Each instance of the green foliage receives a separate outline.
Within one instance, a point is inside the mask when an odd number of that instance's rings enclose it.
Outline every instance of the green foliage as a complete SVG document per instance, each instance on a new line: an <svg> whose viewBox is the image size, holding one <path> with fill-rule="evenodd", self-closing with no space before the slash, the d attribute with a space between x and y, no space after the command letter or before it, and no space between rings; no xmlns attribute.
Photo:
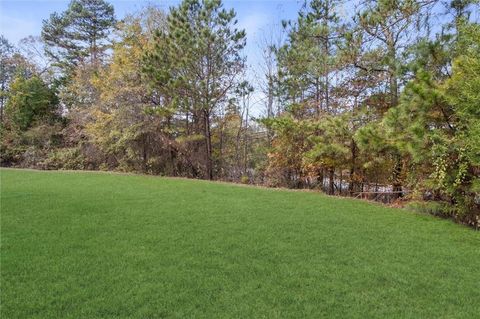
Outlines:
<svg viewBox="0 0 480 319"><path fill-rule="evenodd" d="M414 187L430 191L435 199L443 201L452 208L449 215L476 226L480 212L480 204L476 198L478 193L475 189L479 179L480 155L479 149L480 139L479 131L480 115L478 107L480 100L480 47L478 41L480 37L480 27L476 24L461 27L457 44L462 47L461 54L454 58L450 78L435 80L434 74L425 70L419 70L415 78L405 88L400 106L395 110L391 110L384 120L384 125L395 128L386 135L397 141L397 148L412 158L414 165L420 167L426 176L423 183L415 183ZM401 123L395 127L390 124Z"/></svg>
<svg viewBox="0 0 480 319"><path fill-rule="evenodd" d="M289 26L287 42L276 50L276 56L279 68L277 77L278 85L277 92L288 109L297 117L307 117L314 114L318 117L320 113L332 111L331 86L330 79L332 71L342 64L336 53L341 44L345 27L335 9L339 5L339 1L333 1L313 0L300 12L296 23L289 22L285 27Z"/></svg>
<svg viewBox="0 0 480 319"><path fill-rule="evenodd" d="M454 210L453 206L443 202L433 201L412 201L407 204L405 208L419 213L428 214L432 215L446 218L451 217Z"/></svg>
<svg viewBox="0 0 480 319"><path fill-rule="evenodd" d="M74 67L84 62L86 58L90 58L91 63L96 64L101 60L104 53L108 47L108 43L107 39L116 23L115 19L113 6L104 0L72 0L67 10L61 13L54 13L50 15L49 19L43 20L42 33L42 38L45 44L45 51L48 56L54 60L55 64L67 73L71 72Z"/></svg>
<svg viewBox="0 0 480 319"><path fill-rule="evenodd" d="M73 148L62 148L53 150L48 156L42 163L42 168L49 170L57 170L61 169L72 170L79 170L86 169L86 160L83 155L79 147L75 147Z"/></svg>
<svg viewBox="0 0 480 319"><path fill-rule="evenodd" d="M26 78L22 75L18 75L11 85L10 89L9 98L6 106L5 113L8 123L11 129L17 129L23 131L31 127L36 122L51 122L58 118L58 100L54 91L47 86L40 77L34 76L30 78Z"/></svg>
<svg viewBox="0 0 480 319"><path fill-rule="evenodd" d="M15 50L12 44L2 35L0 35L0 109L0 119L3 125L3 114L5 103L7 99L8 88L10 83L11 82L15 72L15 67L13 63L11 63Z"/></svg>
<svg viewBox="0 0 480 319"><path fill-rule="evenodd" d="M346 168L350 160L350 146L352 139L352 133L349 127L349 122L348 115L346 114L343 116L336 116L338 117L328 116L323 118L319 121L313 124L316 135L309 137L314 147L308 152L306 154L305 160L309 163L315 163L326 168Z"/></svg>
<svg viewBox="0 0 480 319"><path fill-rule="evenodd" d="M180 112L193 119L193 123L187 130L186 134L202 134L204 138L204 145L196 145L195 148L203 147L205 151L203 155L204 177L213 179L215 171L215 151L212 139L212 122L214 114L223 106L230 102L231 95L240 83L239 78L245 66L245 58L240 54L246 43L245 31L236 29L237 20L235 10L226 10L220 0L186 0L181 2L179 6L171 8L165 30L160 30L156 33L154 49L145 53L143 70L149 80L152 90L161 96L159 110L167 110L171 113Z"/></svg>
<svg viewBox="0 0 480 319"><path fill-rule="evenodd" d="M250 182L249 177L245 175L243 175L240 180L240 183L245 184L249 184Z"/></svg>
<svg viewBox="0 0 480 319"><path fill-rule="evenodd" d="M245 32L234 29L236 23L234 10L225 10L220 0L209 1L185 0L176 8L171 9L166 30L158 30L155 40L154 51L146 53L144 71L150 78L154 87L167 97L167 106L181 106L186 107L186 99L194 97L194 108L210 112L227 98L228 89L232 83L226 79L241 72L244 66L243 59L240 54L245 44Z"/></svg>

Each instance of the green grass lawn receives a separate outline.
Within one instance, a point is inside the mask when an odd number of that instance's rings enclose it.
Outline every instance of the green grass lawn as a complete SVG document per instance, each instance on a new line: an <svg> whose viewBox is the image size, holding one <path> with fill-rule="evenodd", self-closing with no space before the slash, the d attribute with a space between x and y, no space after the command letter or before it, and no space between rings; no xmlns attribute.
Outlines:
<svg viewBox="0 0 480 319"><path fill-rule="evenodd" d="M480 318L480 232L443 220L356 200L328 197L317 193L274 190L201 181L87 172L41 172L3 169L1 173L1 318L344 318Z"/></svg>

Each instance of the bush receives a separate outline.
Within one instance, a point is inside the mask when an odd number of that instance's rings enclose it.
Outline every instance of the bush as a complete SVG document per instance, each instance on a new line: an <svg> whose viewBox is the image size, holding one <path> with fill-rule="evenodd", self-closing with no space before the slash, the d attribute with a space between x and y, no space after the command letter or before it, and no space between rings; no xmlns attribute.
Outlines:
<svg viewBox="0 0 480 319"><path fill-rule="evenodd" d="M243 184L249 184L250 182L250 180L248 176L246 175L242 175L240 181Z"/></svg>
<svg viewBox="0 0 480 319"><path fill-rule="evenodd" d="M75 148L67 148L57 149L51 152L48 157L44 160L42 164L44 169L63 169L78 170L85 169L85 159L80 150L74 147Z"/></svg>
<svg viewBox="0 0 480 319"><path fill-rule="evenodd" d="M406 205L406 208L420 213L430 214L436 216L444 218L450 218L458 222L472 227L476 229L480 228L480 211L475 209L467 212L465 212L456 206L449 203L438 201L413 201Z"/></svg>

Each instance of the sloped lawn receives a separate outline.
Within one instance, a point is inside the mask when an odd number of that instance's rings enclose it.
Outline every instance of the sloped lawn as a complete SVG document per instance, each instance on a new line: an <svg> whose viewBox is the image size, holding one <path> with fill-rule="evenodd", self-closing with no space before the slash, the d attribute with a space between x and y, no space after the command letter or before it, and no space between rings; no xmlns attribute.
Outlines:
<svg viewBox="0 0 480 319"><path fill-rule="evenodd" d="M480 318L480 232L447 221L361 201L328 197L317 193L274 190L201 181L87 172L43 172L2 169L1 177L1 318L335 318Z"/></svg>

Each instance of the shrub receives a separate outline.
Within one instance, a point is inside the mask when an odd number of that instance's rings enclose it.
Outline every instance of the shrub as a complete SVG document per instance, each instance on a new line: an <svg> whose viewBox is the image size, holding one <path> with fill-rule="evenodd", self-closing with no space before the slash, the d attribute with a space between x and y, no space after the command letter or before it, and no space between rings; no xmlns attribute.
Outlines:
<svg viewBox="0 0 480 319"><path fill-rule="evenodd" d="M85 159L81 152L78 148L74 147L75 148L67 148L57 149L50 153L48 157L44 160L42 164L44 169L63 169L78 170L85 169Z"/></svg>

